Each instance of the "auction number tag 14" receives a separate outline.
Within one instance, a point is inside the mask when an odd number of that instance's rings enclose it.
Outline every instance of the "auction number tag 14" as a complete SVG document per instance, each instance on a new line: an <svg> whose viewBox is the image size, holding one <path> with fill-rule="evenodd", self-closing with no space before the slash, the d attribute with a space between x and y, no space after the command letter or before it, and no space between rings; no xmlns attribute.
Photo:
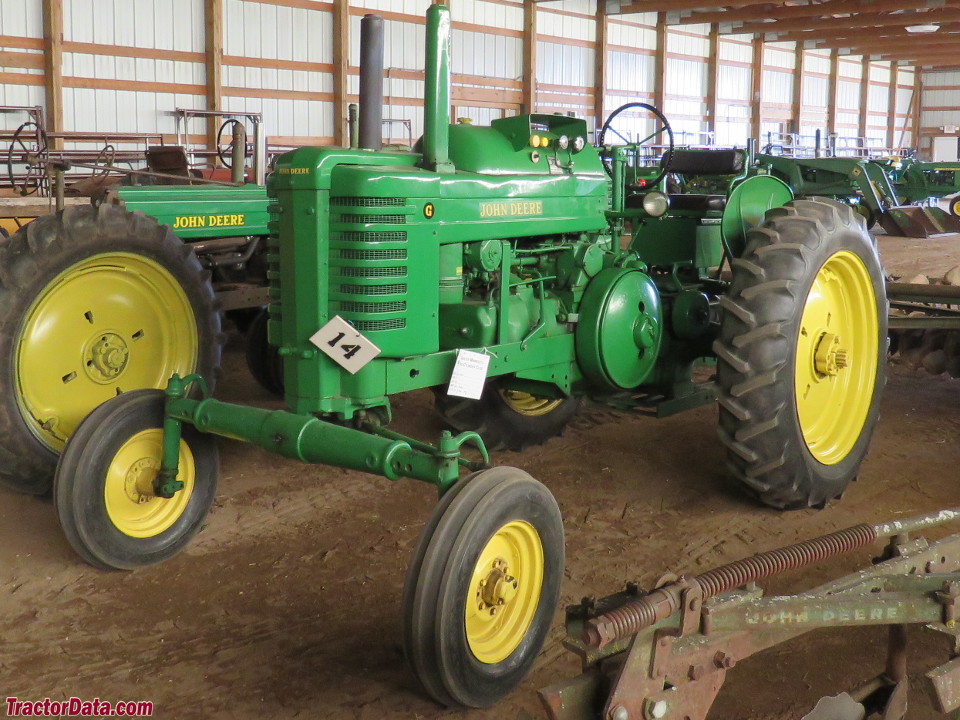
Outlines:
<svg viewBox="0 0 960 720"><path fill-rule="evenodd" d="M310 338L310 342L353 375L373 359L381 352L379 348L339 316L335 316Z"/></svg>

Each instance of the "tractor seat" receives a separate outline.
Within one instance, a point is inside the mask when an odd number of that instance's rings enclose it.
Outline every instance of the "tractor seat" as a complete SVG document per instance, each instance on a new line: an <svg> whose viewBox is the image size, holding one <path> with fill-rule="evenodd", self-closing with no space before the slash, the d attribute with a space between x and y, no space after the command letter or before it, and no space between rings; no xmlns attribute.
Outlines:
<svg viewBox="0 0 960 720"><path fill-rule="evenodd" d="M679 149L674 151L670 164L669 172L683 175L731 175L743 173L745 157L744 152L740 150Z"/></svg>

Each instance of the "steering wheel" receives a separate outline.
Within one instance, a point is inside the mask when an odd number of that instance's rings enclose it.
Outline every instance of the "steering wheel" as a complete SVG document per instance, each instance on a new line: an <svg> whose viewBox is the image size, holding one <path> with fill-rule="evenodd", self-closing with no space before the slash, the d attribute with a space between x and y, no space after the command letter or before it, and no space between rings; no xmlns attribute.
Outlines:
<svg viewBox="0 0 960 720"><path fill-rule="evenodd" d="M244 127L243 122L235 118L231 118L224 121L219 128L217 135L217 140L218 156L223 164L227 168L232 168L233 140L234 126ZM247 152L247 144L245 141L244 146L244 155L246 158ZM226 143L224 139L225 130L229 130L226 134Z"/></svg>
<svg viewBox="0 0 960 720"><path fill-rule="evenodd" d="M48 187L48 181L46 165L47 147L46 133L33 121L22 123L15 132L7 154L7 167L10 184L20 196L26 196ZM27 172L18 179L14 166L25 166Z"/></svg>
<svg viewBox="0 0 960 720"><path fill-rule="evenodd" d="M671 127L662 112L653 106L642 102L631 102L621 106L611 113L603 125L597 137L597 143L601 150L602 161L608 173L612 176L613 172L613 163L612 156L603 152L603 148L607 146L608 134L615 137L623 142L615 144L629 144L644 145L651 141L658 140L662 141L664 133L667 140L667 148L662 157L660 165L660 173L652 180L647 180L646 185L656 186L669 173L674 151L674 139ZM653 116L653 131L637 143L630 143L625 135L617 131L613 126L613 121L623 113L630 110L641 110ZM643 118L642 114L634 113L632 117Z"/></svg>

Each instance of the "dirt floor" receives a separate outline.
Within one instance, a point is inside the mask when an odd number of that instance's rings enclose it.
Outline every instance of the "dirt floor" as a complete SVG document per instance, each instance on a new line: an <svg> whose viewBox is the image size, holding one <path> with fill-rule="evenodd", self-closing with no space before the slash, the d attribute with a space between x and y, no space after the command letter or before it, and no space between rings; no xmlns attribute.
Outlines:
<svg viewBox="0 0 960 720"><path fill-rule="evenodd" d="M443 711L423 695L404 666L400 645L400 591L410 551L436 497L430 487L414 481L389 482L352 472L285 461L251 447L223 441L219 495L206 527L184 553L162 565L128 573L104 573L84 565L62 537L50 501L0 492L0 697L153 701L156 717L177 719L328 718L448 718L513 720L522 709L542 718L535 690L579 672L576 659L561 648L562 613L558 610L550 637L529 678L504 702L488 711ZM583 411L563 437L521 454L501 453L495 461L524 468L551 487L565 516L567 559L561 604L616 591L626 579L648 584L667 571L697 573L726 562L862 522L873 523L960 505L957 476L960 465L960 382L892 366L879 424L861 476L841 500L824 509L783 514L754 505L727 481L713 406L660 421L593 408ZM741 663L732 670L710 717L727 720L777 720L802 717L822 695L834 695L883 669L883 630L822 630ZM921 241L880 238L888 272L939 274L960 262L960 238ZM938 718L922 690L922 672L948 659L948 645L932 632L910 630L911 720ZM776 580L767 588L781 593L803 589L869 564L873 552L864 550ZM238 335L231 338L220 395L229 400L280 406L255 385L244 368ZM395 410L398 430L431 440L442 430L427 392L398 398Z"/></svg>

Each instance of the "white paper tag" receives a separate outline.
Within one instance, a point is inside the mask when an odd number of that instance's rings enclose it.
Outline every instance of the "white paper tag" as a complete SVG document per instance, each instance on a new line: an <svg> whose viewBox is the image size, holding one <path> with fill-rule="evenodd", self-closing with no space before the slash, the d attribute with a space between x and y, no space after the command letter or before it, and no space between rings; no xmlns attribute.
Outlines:
<svg viewBox="0 0 960 720"><path fill-rule="evenodd" d="M376 357L381 352L379 348L339 316L335 316L308 340L350 373L354 374Z"/></svg>
<svg viewBox="0 0 960 720"><path fill-rule="evenodd" d="M484 386L490 359L489 355L461 349L457 352L457 357L447 391L448 395L463 397L471 399L480 399Z"/></svg>

